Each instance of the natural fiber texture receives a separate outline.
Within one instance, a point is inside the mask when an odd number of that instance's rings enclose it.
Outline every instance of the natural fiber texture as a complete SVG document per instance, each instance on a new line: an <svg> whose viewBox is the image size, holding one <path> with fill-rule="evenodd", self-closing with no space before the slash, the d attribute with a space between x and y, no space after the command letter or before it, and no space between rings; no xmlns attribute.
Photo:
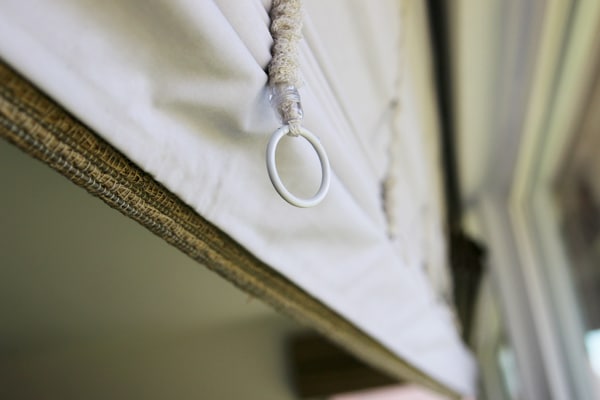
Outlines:
<svg viewBox="0 0 600 400"><path fill-rule="evenodd" d="M457 398L457 394L402 360L337 314L255 257L224 233L203 218L111 146L87 128L0 61L0 135L34 157L42 161L126 216L133 219L180 250L250 294L264 301L283 313L315 329L374 367L400 379L418 383Z"/></svg>
<svg viewBox="0 0 600 400"><path fill-rule="evenodd" d="M272 49L272 59L269 65L269 83L273 86L280 84L291 85L298 87L301 83L298 71L298 43L301 38L302 20L302 9L300 0L273 0L270 12L271 24L270 30L274 41Z"/></svg>
<svg viewBox="0 0 600 400"><path fill-rule="evenodd" d="M280 116L283 123L290 126L290 133L295 136L299 135L299 130L303 115L300 103L300 97L297 89L301 84L299 69L298 42L301 38L302 22L302 4L300 0L274 0L270 11L271 23L270 29L273 38L272 59L269 65L269 84L273 93L272 101Z"/></svg>

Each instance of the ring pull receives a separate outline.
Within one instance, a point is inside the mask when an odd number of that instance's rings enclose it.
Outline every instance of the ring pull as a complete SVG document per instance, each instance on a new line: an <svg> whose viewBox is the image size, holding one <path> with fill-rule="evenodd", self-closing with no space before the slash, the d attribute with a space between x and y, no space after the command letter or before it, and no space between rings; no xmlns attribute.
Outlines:
<svg viewBox="0 0 600 400"><path fill-rule="evenodd" d="M279 115L283 125L273 133L267 148L267 168L270 180L276 190L284 200L297 207L311 207L320 203L327 194L330 183L330 165L325 150L317 137L301 126L303 117L303 113L300 96L297 87L302 84L299 68L299 58L298 43L302 36L302 1L273 0L269 14L271 19L270 30L273 39L272 58L268 66L269 84L271 91L271 103ZM300 198L289 192L281 180L275 162L275 155L279 141L286 135L295 137L302 136L310 143L317 153L320 161L322 174L321 183L317 192L313 197L306 199Z"/></svg>
<svg viewBox="0 0 600 400"><path fill-rule="evenodd" d="M299 136L303 137L309 142L316 152L320 160L322 174L320 187L314 196L306 199L297 197L286 188L281 179L278 172L275 160L276 150L281 139L286 135L290 133L290 129L289 125L283 125L273 133L267 147L266 159L268 174L271 181L275 189L283 199L292 205L303 208L312 207L320 203L326 197L330 184L331 174L329 161L325 150L319 139L313 133L302 127L299 128Z"/></svg>

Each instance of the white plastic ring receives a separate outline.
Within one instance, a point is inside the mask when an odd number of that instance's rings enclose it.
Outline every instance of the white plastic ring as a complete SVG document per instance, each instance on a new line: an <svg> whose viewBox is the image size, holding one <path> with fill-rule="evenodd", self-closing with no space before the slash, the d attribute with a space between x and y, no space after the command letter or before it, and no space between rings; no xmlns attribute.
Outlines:
<svg viewBox="0 0 600 400"><path fill-rule="evenodd" d="M317 192L313 197L306 199L300 198L290 193L282 182L277 169L275 159L276 150L280 140L289 133L289 125L284 125L273 133L268 144L266 156L267 168L270 179L274 187L281 197L294 206L304 208L316 206L326 197L330 184L330 166L328 158L324 148L317 137L309 131L304 128L300 128L300 136L304 137L312 146L318 155L321 166L322 174L320 187Z"/></svg>

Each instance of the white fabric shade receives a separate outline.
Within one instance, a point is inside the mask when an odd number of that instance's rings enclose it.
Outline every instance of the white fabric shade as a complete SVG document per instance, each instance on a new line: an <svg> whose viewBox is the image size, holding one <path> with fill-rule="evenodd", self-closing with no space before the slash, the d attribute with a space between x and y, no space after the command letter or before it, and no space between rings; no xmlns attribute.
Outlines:
<svg viewBox="0 0 600 400"><path fill-rule="evenodd" d="M271 187L265 168L265 150L270 134L280 125L268 101L265 69L270 59L269 4L258 1L82 1L4 0L0 2L0 55L207 219L218 226L255 255L418 368L461 393L474 394L475 366L458 335L444 298L448 295L435 141L437 130L422 5L408 1L403 12L396 2L307 1L300 67L306 84L301 88L306 127L319 136L329 154L334 175L328 198L314 209L297 209L284 202ZM318 186L320 167L309 145L299 139L285 139L277 160L286 182L296 192L309 194ZM388 223L382 202L382 182L390 172L390 164L395 168L395 238L387 237ZM400 94L401 111L395 116L389 104Z"/></svg>

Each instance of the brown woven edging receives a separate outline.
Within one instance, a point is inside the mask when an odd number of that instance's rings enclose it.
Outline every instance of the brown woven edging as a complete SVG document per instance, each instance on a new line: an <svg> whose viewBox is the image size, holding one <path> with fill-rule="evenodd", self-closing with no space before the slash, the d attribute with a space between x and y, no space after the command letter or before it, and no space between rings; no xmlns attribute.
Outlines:
<svg viewBox="0 0 600 400"><path fill-rule="evenodd" d="M123 214L133 219L197 261L203 264L251 295L263 300L278 310L311 327L342 346L372 366L402 380L418 383L451 397L460 398L456 393L401 359L290 281L263 263L223 232L207 221L119 152L75 119L0 60L0 135L27 153L49 165L69 179Z"/></svg>

